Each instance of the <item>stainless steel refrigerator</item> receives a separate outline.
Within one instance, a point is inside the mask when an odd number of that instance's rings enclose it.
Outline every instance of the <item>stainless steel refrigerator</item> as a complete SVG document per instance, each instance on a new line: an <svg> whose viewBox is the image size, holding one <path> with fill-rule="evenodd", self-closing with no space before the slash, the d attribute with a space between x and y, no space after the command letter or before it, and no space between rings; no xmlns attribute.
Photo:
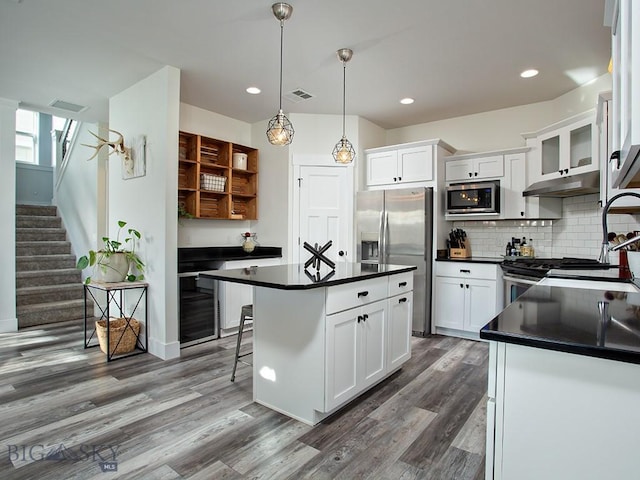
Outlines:
<svg viewBox="0 0 640 480"><path fill-rule="evenodd" d="M364 263L415 265L414 282L413 334L419 336L431 335L431 300L433 213L433 188L413 188L358 192L356 203L356 236L358 261Z"/></svg>

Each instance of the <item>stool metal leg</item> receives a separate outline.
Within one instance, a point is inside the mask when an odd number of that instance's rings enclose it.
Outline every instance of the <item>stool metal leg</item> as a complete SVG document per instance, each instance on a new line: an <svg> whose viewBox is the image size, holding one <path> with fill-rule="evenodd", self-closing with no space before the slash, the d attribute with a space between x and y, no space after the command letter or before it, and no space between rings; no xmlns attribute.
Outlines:
<svg viewBox="0 0 640 480"><path fill-rule="evenodd" d="M234 364L231 379L234 383L237 366L239 359L239 355L243 332L245 319L244 310L241 315L238 334L236 349L234 360Z"/></svg>
<svg viewBox="0 0 640 480"><path fill-rule="evenodd" d="M240 358L250 355L252 355L252 351L240 354L240 349L245 322L248 318L249 319L253 320L253 305L244 305L241 310L241 315L238 334L233 370L231 378L232 383L235 379L235 375L237 367L238 361L247 365L252 365L251 363L244 361L240 360Z"/></svg>

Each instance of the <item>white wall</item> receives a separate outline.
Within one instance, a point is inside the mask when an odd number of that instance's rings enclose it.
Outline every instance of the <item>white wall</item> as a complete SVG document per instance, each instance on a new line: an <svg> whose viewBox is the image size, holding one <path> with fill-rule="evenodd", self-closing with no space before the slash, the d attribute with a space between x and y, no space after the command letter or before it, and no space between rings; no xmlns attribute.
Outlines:
<svg viewBox="0 0 640 480"><path fill-rule="evenodd" d="M250 147L260 148L252 143L252 128L250 124L187 104L180 103L180 130ZM255 222L244 220L220 220L192 219L180 218L178 225L178 247L234 246L239 246L241 242L240 234L247 231L255 231ZM260 177L259 188L263 188L263 153L261 149L259 161ZM271 243L259 234L257 239L261 245L278 246ZM259 209L261 197L259 192Z"/></svg>
<svg viewBox="0 0 640 480"><path fill-rule="evenodd" d="M146 135L146 176L124 180L117 162L111 161L109 172L109 217L110 235L115 236L118 220L123 220L143 234L139 252L146 265L146 278L149 284L147 317L149 324L149 351L162 359L178 357L180 353L177 298L177 219L178 140L180 97L180 71L174 67L166 66L150 76L111 98L109 104L109 126L125 135L125 143L134 136Z"/></svg>
<svg viewBox="0 0 640 480"><path fill-rule="evenodd" d="M91 131L104 138L109 134L106 125L80 123L68 154L68 160L61 171L61 165L57 165L58 169L57 174L59 183L56 188L54 200L65 227L76 257L86 254L87 250L100 248L104 245L100 239L106 234L106 177L108 165L108 149L103 147L98 156L90 161L86 160L93 155L94 150L81 144L96 145L97 141L89 132ZM118 159L115 155L110 158L119 169ZM83 276L91 275L91 270L85 270Z"/></svg>
<svg viewBox="0 0 640 480"><path fill-rule="evenodd" d="M2 268L0 272L0 332L6 332L17 331L16 302L15 237L15 206L16 184L15 171L16 167L15 156L15 117L19 102L0 98L0 169L3 173L0 177L0 223L2 227L0 231L0 243L3 247L0 251L0 264Z"/></svg>
<svg viewBox="0 0 640 480"><path fill-rule="evenodd" d="M359 144L358 156L355 161L356 177L356 190L364 190L366 183L366 160L364 150L386 145L386 131L377 125L363 118L358 118L358 146Z"/></svg>
<svg viewBox="0 0 640 480"><path fill-rule="evenodd" d="M596 107L598 93L612 89L611 74L606 74L593 81L553 100L549 101L497 110L389 130L387 134L387 144L390 145L439 137L457 149L457 153L490 151L524 146L525 142L521 134L539 130L544 127L569 117Z"/></svg>
<svg viewBox="0 0 640 480"><path fill-rule="evenodd" d="M252 124L252 145L259 150L258 211L258 221L252 222L251 231L258 233L258 241L260 245L282 247L282 259L289 259L288 237L290 208L288 200L290 168L290 146L275 146L270 144L267 139L266 132L269 119ZM294 144L298 133L296 129L294 136Z"/></svg>

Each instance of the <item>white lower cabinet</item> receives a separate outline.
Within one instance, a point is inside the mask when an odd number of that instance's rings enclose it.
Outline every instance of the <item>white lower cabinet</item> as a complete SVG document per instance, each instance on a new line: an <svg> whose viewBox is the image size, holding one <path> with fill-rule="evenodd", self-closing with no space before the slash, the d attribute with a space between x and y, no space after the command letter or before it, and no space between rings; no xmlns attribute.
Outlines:
<svg viewBox="0 0 640 480"><path fill-rule="evenodd" d="M489 399L487 413L487 437L486 480L505 480L572 479L589 480L638 478L637 460L638 426L640 422L640 385L636 379L640 377L640 365L500 342L490 342Z"/></svg>
<svg viewBox="0 0 640 480"><path fill-rule="evenodd" d="M255 401L313 426L400 367L411 357L411 322L413 311L413 271L333 286L298 290L291 290L255 287L253 382Z"/></svg>
<svg viewBox="0 0 640 480"><path fill-rule="evenodd" d="M493 264L476 264L469 262L459 262L436 262L435 292L435 324L437 333L470 336L464 333L478 335L481 328L487 323L503 308L503 289L500 266Z"/></svg>
<svg viewBox="0 0 640 480"><path fill-rule="evenodd" d="M393 297L388 300L388 320L387 339L388 343L387 358L387 369L392 370L398 367L408 360L411 356L412 312L413 314L413 292L409 292L404 294Z"/></svg>
<svg viewBox="0 0 640 480"><path fill-rule="evenodd" d="M382 378L386 372L386 331L387 301L383 300L368 305L327 316L327 323L326 327L327 335L326 371L327 377L326 406L327 410L331 410Z"/></svg>

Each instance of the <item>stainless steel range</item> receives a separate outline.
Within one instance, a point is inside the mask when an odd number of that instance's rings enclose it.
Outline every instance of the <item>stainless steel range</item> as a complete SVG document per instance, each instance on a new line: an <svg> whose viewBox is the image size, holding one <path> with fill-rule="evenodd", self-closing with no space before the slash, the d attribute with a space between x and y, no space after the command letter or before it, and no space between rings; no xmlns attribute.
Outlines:
<svg viewBox="0 0 640 480"><path fill-rule="evenodd" d="M584 270L607 269L611 267L607 264L603 264L594 259L576 258L567 257L561 258L542 258L516 257L513 259L505 259L501 265L503 272L503 277L505 284L505 306L511 303L529 288L542 280L550 270L560 269L565 270Z"/></svg>

